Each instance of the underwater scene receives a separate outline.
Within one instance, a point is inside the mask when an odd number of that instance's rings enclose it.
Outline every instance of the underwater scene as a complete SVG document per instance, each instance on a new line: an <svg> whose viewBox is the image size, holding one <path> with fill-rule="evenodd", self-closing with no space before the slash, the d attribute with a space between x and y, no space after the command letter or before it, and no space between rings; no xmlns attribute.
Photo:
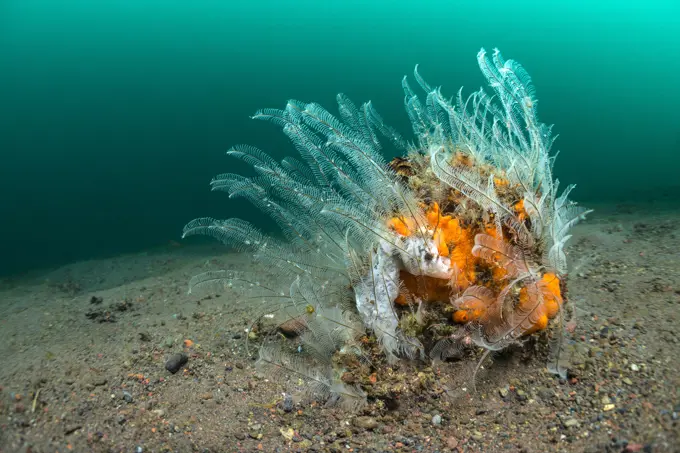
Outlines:
<svg viewBox="0 0 680 453"><path fill-rule="evenodd" d="M347 1L79 0L6 0L0 4L0 213L0 363L0 452L374 452L680 452L680 269L680 84L680 3L665 1Z"/></svg>

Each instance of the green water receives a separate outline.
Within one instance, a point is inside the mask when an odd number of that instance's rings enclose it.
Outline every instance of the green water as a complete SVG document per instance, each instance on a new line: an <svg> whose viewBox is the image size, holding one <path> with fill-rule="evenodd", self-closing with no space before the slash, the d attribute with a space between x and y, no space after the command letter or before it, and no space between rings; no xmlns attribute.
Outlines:
<svg viewBox="0 0 680 453"><path fill-rule="evenodd" d="M680 160L680 83L680 1L634 1L299 1L1 0L0 11L0 275L83 259L140 250L179 239L183 224L198 216L261 218L244 203L228 201L225 194L208 192L208 182L214 174L240 169L223 154L231 144L251 143L279 157L294 153L276 127L247 118L261 107L282 107L287 99L314 100L333 108L335 93L342 91L357 101L372 100L385 118L408 136L410 129L402 106L401 78L419 62L423 76L452 96L462 84L471 91L484 82L474 60L479 47L500 48L506 57L519 60L532 75L540 102L540 120L557 125L559 157L556 172L560 180L579 184L574 196L582 202L663 201L680 199L678 164Z"/></svg>

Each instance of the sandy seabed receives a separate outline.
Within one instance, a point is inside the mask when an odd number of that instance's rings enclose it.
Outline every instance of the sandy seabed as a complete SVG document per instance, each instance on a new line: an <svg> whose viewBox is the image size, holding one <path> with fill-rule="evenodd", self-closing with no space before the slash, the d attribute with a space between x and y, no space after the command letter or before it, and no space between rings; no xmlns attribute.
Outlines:
<svg viewBox="0 0 680 453"><path fill-rule="evenodd" d="M226 254L222 247L184 245L111 259L81 262L37 275L3 279L0 284L0 452L285 452L289 451L348 452L680 452L680 307L680 211L620 206L598 206L588 222L576 227L568 250L573 269L568 278L569 301L576 306L577 326L571 338L572 363L569 380L561 380L545 371L546 349L538 338L497 356L478 373L475 394L469 384L477 353L458 361L436 365L431 371L436 378L420 391L402 395L390 409L370 405L357 415L320 404L303 404L284 410L281 400L288 383L278 377L259 375L246 348L246 331L258 312L247 300L241 287L220 295L187 295L188 278L208 269L240 269L274 285L275 274L244 255ZM189 360L175 375L166 370L166 361L177 353L185 353ZM399 371L418 379L418 373L432 364L403 363Z"/></svg>

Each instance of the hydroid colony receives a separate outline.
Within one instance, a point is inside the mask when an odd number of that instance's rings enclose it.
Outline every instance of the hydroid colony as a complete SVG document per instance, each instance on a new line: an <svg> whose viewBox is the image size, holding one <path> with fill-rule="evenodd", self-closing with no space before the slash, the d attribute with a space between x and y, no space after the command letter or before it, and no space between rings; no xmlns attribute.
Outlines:
<svg viewBox="0 0 680 453"><path fill-rule="evenodd" d="M391 364L403 358L425 360L442 359L455 355L462 347L480 347L495 352L554 325L553 352L548 366L554 373L566 375L561 360L567 263L564 248L570 228L588 212L567 199L573 185L560 192L552 174L553 163L551 127L538 122L535 91L528 73L514 60L505 60L496 49L490 56L482 48L476 60L494 95L481 89L465 99L460 91L451 101L423 80L415 67L415 79L426 95L421 100L404 77L405 106L413 127L414 142L406 142L398 132L385 124L370 102L357 106L344 95L338 95L339 117L317 104L290 100L283 110L268 109L257 112L253 118L268 120L281 127L302 158L286 158L279 162L252 146L236 146L227 153L253 166L254 177L223 173L212 180L211 189L227 191L231 197L243 197L270 216L280 226L281 236L269 236L243 220L199 218L186 225L183 235L207 234L278 269L288 283L284 289L239 273L214 270L192 278L191 289L204 284L246 285L263 304L262 319L271 319L284 335L275 335L260 347L259 365L277 368L294 377L312 396L352 406L361 405L375 380L380 378L380 363ZM383 142L405 150L405 156L388 163L381 152Z"/></svg>

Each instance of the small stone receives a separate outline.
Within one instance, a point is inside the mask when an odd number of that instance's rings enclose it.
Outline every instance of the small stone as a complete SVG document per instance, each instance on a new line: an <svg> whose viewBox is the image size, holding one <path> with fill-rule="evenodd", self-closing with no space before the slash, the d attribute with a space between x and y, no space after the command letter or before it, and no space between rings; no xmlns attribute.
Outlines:
<svg viewBox="0 0 680 453"><path fill-rule="evenodd" d="M442 418L441 415L437 414L435 414L432 418L432 424L435 426L440 426L442 422Z"/></svg>
<svg viewBox="0 0 680 453"><path fill-rule="evenodd" d="M547 388L540 388L538 391L538 395L542 400L547 401L553 398L555 393L551 390Z"/></svg>
<svg viewBox="0 0 680 453"><path fill-rule="evenodd" d="M626 378L623 379L623 382L628 385L633 385L633 383L630 379L626 377Z"/></svg>
<svg viewBox="0 0 680 453"><path fill-rule="evenodd" d="M284 412L288 413L292 411L294 407L294 403L292 395L288 394L285 394L283 401L281 403L281 407Z"/></svg>
<svg viewBox="0 0 680 453"><path fill-rule="evenodd" d="M566 428L578 427L580 426L580 422L576 419L575 418L571 418L564 421L563 422L563 426Z"/></svg>
<svg viewBox="0 0 680 453"><path fill-rule="evenodd" d="M295 432L293 428L289 428L285 429L286 428L280 428L280 432L284 439L289 440L287 441L292 441L295 434Z"/></svg>
<svg viewBox="0 0 680 453"><path fill-rule="evenodd" d="M183 353L178 353L171 356L167 361L165 365L166 370L174 374L184 365L188 362L188 356Z"/></svg>
<svg viewBox="0 0 680 453"><path fill-rule="evenodd" d="M292 440L293 442L300 443L300 446L297 448L307 448L311 443L310 441L305 439L296 432L293 437Z"/></svg>
<svg viewBox="0 0 680 453"><path fill-rule="evenodd" d="M262 428L262 424L257 423L250 426L248 435L252 438L255 439L261 439L263 436L261 432L260 432Z"/></svg>
<svg viewBox="0 0 680 453"><path fill-rule="evenodd" d="M65 436L66 435L69 435L82 428L82 426L78 424L73 424L75 425L67 425L67 426L64 431Z"/></svg>
<svg viewBox="0 0 680 453"><path fill-rule="evenodd" d="M502 398L506 398L507 397L509 393L509 389L506 387L499 389L499 393Z"/></svg>
<svg viewBox="0 0 680 453"><path fill-rule="evenodd" d="M134 400L132 396L129 392L125 391L124 391L122 395L123 400L127 403L132 403Z"/></svg>
<svg viewBox="0 0 680 453"><path fill-rule="evenodd" d="M607 404L603 407L603 411L607 412L615 409L615 405L613 404Z"/></svg>
<svg viewBox="0 0 680 453"><path fill-rule="evenodd" d="M520 401L526 401L527 399L527 397L526 392L520 389L517 389L516 391L517 399Z"/></svg>
<svg viewBox="0 0 680 453"><path fill-rule="evenodd" d="M601 402L603 405L607 405L611 403L611 399L606 395L601 398Z"/></svg>
<svg viewBox="0 0 680 453"><path fill-rule="evenodd" d="M446 444L449 449L453 450L457 448L459 444L458 440L455 437L451 436L446 439Z"/></svg>
<svg viewBox="0 0 680 453"><path fill-rule="evenodd" d="M630 369L635 372L639 371L640 369L638 365L633 363L632 365L631 363Z"/></svg>
<svg viewBox="0 0 680 453"><path fill-rule="evenodd" d="M362 416L354 418L354 425L359 428L367 430L372 430L376 429L379 425L376 419L372 417L366 416Z"/></svg>

